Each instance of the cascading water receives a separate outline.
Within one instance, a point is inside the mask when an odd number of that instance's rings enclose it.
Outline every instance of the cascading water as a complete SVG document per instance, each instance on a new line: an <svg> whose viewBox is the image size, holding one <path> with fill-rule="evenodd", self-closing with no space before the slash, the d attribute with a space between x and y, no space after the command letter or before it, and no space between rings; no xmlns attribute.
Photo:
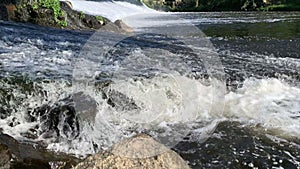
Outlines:
<svg viewBox="0 0 300 169"><path fill-rule="evenodd" d="M137 1L134 3L126 1L115 1L111 0L97 1L76 0L75 0L68 0L70 1L72 5L74 10L81 11L88 14L95 15L99 15L107 18L114 22L115 20L124 18L131 15L137 15L137 14L141 15L147 13L158 13L158 12L154 10L149 8L143 4Z"/></svg>

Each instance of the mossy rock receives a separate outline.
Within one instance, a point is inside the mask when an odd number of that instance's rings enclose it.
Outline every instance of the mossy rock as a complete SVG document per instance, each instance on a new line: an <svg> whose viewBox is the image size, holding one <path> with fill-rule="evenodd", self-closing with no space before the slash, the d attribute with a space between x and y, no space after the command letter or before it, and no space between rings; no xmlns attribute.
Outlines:
<svg viewBox="0 0 300 169"><path fill-rule="evenodd" d="M101 28L105 24L110 22L109 20L100 16L94 16L86 14L81 14L80 12L72 10L72 4L69 2L59 2L60 4L59 6L55 5L55 8L50 6L45 5L38 3L33 3L28 0L5 0L0 2L0 10L1 8L0 16L0 20L7 20L19 22L27 22L43 26L68 29L79 30L97 30Z"/></svg>

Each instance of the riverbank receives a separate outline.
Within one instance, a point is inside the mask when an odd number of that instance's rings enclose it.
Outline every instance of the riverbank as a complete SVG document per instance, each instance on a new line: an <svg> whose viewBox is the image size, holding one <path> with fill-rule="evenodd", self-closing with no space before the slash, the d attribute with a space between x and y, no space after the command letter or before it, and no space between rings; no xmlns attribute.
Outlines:
<svg viewBox="0 0 300 169"><path fill-rule="evenodd" d="M290 2L281 4L269 4L264 7L262 7L258 10L267 11L300 11L300 1L294 0L290 0Z"/></svg>
<svg viewBox="0 0 300 169"><path fill-rule="evenodd" d="M118 33L128 33L133 32L133 29L127 25L120 19L118 19L122 17L110 17L108 14L109 19L104 17L100 14L86 11L85 13L81 9L86 9L81 6L78 10L78 1L70 1L48 0L40 0L36 1L26 0L6 0L1 2L0 3L0 20L17 22L28 23L34 24L47 27L51 27L61 29L71 30L88 31L93 31L100 30ZM95 7L97 12L99 5L97 2ZM93 5L88 4L89 10ZM73 3L71 2L75 2L75 10L73 7ZM113 12L108 11L104 14ZM114 3L111 4L115 5Z"/></svg>
<svg viewBox="0 0 300 169"><path fill-rule="evenodd" d="M0 3L1 12L0 15L0 20L7 20L11 21L27 23L31 23L43 26L66 29L79 30L96 30L111 22L109 20L100 16L95 16L86 14L82 12L76 11L72 9L72 4L66 1L61 3L59 0L41 0L37 1L23 0L5 0Z"/></svg>
<svg viewBox="0 0 300 169"><path fill-rule="evenodd" d="M158 10L166 11L179 12L205 12L228 11L300 11L300 1L296 0L286 0L282 1L276 0L222 0L224 1L218 0L215 1L211 0L160 0L156 1L152 0L141 0L149 7Z"/></svg>
<svg viewBox="0 0 300 169"><path fill-rule="evenodd" d="M31 23L43 26L63 29L76 30L91 30L93 31L101 29L121 33L134 31L119 19L127 16L145 13L156 13L156 10L178 12L191 12L228 11L300 11L300 1L294 0L276 1L278 0L232 0L216 1L206 0L202 1L196 0L160 0L156 1L152 0L140 0L150 8L144 7L141 3L135 4L132 2L121 1L115 2L105 1L101 2L72 0L68 1L50 0L38 0L34 1L30 0L5 0L0 2L0 20L4 20L27 23Z"/></svg>

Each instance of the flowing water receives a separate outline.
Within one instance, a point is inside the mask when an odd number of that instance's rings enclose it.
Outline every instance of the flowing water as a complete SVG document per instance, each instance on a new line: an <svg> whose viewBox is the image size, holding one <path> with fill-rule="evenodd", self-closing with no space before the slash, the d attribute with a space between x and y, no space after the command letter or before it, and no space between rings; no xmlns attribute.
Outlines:
<svg viewBox="0 0 300 169"><path fill-rule="evenodd" d="M37 143L52 151L63 152L80 157L100 151L123 139L139 133L146 133L178 152L189 164L192 168L300 168L300 29L300 12L282 13L229 13L146 13L124 18L125 22L136 29L136 34L121 35L103 32L84 32L53 29L27 24L0 21L0 129L22 142Z"/></svg>
<svg viewBox="0 0 300 169"><path fill-rule="evenodd" d="M74 10L82 11L82 12L93 15L99 15L107 18L114 22L115 20L120 19L126 17L130 15L134 15L148 13L158 13L158 12L148 7L139 1L133 0L120 1L104 0L96 0L92 1L78 0L69 0L71 3Z"/></svg>

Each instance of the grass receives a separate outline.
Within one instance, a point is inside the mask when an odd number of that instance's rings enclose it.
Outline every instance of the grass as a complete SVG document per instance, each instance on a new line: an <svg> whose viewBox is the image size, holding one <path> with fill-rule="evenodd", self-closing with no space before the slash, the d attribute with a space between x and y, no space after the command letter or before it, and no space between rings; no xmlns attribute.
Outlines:
<svg viewBox="0 0 300 169"><path fill-rule="evenodd" d="M271 4L264 7L259 8L259 10L264 11L300 11L300 0L286 0L285 3Z"/></svg>
<svg viewBox="0 0 300 169"><path fill-rule="evenodd" d="M300 5L296 4L279 4L277 5L271 5L264 7L260 8L260 10L265 11L300 11Z"/></svg>

